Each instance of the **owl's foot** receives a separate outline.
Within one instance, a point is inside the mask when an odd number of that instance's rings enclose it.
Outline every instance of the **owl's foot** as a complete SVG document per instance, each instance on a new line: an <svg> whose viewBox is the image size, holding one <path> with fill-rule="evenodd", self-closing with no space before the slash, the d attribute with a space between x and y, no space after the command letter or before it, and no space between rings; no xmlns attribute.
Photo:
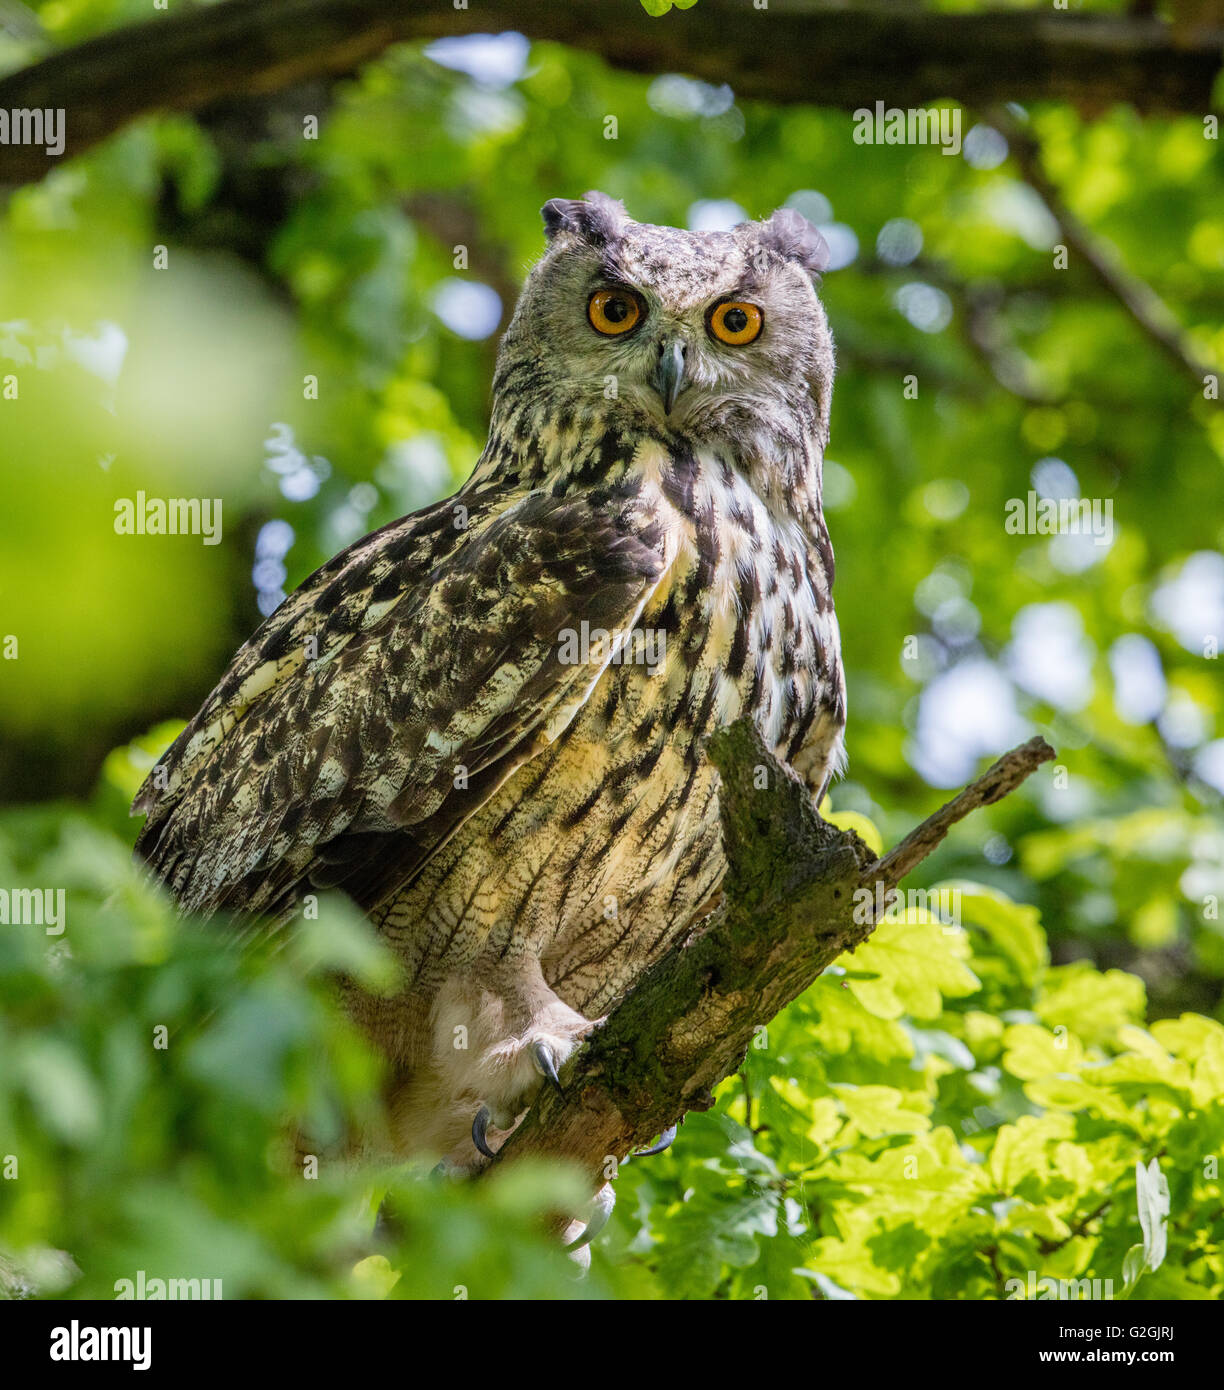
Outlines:
<svg viewBox="0 0 1224 1390"><path fill-rule="evenodd" d="M585 1222L575 1220L567 1230L565 1249L575 1260L585 1268L589 1267L590 1258L589 1249L590 1242L601 1232L609 1220L615 1207L615 1193L610 1183L605 1183L592 1199ZM634 1152L633 1157L652 1156L663 1152L672 1145L677 1133L677 1125L673 1124L664 1131L657 1142L646 1149Z"/></svg>
<svg viewBox="0 0 1224 1390"><path fill-rule="evenodd" d="M610 1183L605 1183L591 1200L585 1221L576 1219L565 1232L566 1243L563 1248L583 1266L589 1266L589 1252L587 1248L595 1236L600 1233L610 1218L615 1206L615 1193Z"/></svg>
<svg viewBox="0 0 1224 1390"><path fill-rule="evenodd" d="M537 1039L532 1045L532 1055L535 1066L561 1097L565 1099L565 1092L558 1075L558 1062L549 1044L541 1039Z"/></svg>
<svg viewBox="0 0 1224 1390"><path fill-rule="evenodd" d="M472 1141L480 1153L489 1158L495 1157L496 1151L489 1147L488 1128L491 1122L496 1128L511 1129L518 1121L512 1117L507 1124L495 1119L489 1105L482 1103L477 1111L472 1124ZM533 1062L542 1077L564 1098L565 1092L558 1075L558 1068L552 1044L544 1039L537 1039L531 1044L530 1051Z"/></svg>
<svg viewBox="0 0 1224 1390"><path fill-rule="evenodd" d="M433 1056L427 1081L419 1087L419 1107L436 1132L447 1134L437 1149L461 1163L496 1154L545 1084L564 1095L559 1072L596 1023L567 1005L546 983L536 957L516 957L475 967L447 981L439 990L433 1006ZM431 1095L441 1102L439 1118L427 1111Z"/></svg>
<svg viewBox="0 0 1224 1390"><path fill-rule="evenodd" d="M481 1154L491 1159L496 1156L496 1151L490 1148L487 1139L487 1130L492 1115L487 1105L482 1104L479 1108L474 1118L471 1131L473 1144Z"/></svg>
<svg viewBox="0 0 1224 1390"><path fill-rule="evenodd" d="M564 1248L584 1267L589 1266L589 1244L600 1233L609 1220L615 1207L615 1193L610 1183L606 1183L592 1199L585 1223L578 1221L573 1222L566 1232L567 1242ZM636 1152L631 1156L640 1158L660 1154L672 1145L677 1133L677 1125L673 1124L664 1131L656 1143L645 1149Z"/></svg>

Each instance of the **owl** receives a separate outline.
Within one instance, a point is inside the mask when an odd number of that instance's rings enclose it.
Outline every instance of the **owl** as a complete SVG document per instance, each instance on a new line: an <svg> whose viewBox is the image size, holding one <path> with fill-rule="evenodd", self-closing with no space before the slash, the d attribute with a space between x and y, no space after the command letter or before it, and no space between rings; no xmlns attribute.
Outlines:
<svg viewBox="0 0 1224 1390"><path fill-rule="evenodd" d="M387 1116L398 1152L439 1154L458 1167L495 1152L540 1088L637 978L716 900L726 867L720 836L719 777L703 750L709 733L744 716L819 797L842 760L845 694L832 592L834 561L820 500L834 366L831 332L813 284L828 260L821 234L792 209L729 231L695 232L635 222L605 194L545 204L546 251L529 275L497 356L488 442L469 480L453 495L360 539L312 575L257 630L137 795L133 810L148 813L136 850L187 912L288 924L311 894L340 889L362 909L402 966L402 989L384 998L342 981L346 1007L388 1061Z"/></svg>

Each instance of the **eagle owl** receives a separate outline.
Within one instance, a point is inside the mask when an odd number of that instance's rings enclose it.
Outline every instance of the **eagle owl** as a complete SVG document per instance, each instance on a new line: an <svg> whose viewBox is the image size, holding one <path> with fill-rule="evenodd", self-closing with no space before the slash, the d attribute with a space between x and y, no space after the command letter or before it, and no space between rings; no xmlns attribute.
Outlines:
<svg viewBox="0 0 1224 1390"><path fill-rule="evenodd" d="M403 965L403 990L387 999L344 985L348 1008L389 1060L388 1112L398 1150L433 1152L461 1165L496 1146L590 1028L710 903L723 877L718 775L702 750L710 732L745 714L818 797L841 760L845 698L821 485L833 373L832 337L812 282L828 260L821 234L791 209L726 232L692 232L631 221L620 203L595 193L545 204L546 251L528 277L497 357L488 442L470 478L454 495L362 538L315 572L255 633L141 790L133 809L149 813L136 849L188 912L290 920L306 895L337 887L362 908Z"/></svg>

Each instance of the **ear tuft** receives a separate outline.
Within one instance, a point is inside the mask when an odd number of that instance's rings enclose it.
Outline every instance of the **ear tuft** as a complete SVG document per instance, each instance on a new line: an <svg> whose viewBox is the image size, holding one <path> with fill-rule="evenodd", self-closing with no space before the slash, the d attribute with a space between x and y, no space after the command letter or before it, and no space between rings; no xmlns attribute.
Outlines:
<svg viewBox="0 0 1224 1390"><path fill-rule="evenodd" d="M780 208L766 221L758 225L758 237L761 244L789 260L797 262L813 275L819 275L827 268L830 257L829 246L817 228L793 208Z"/></svg>
<svg viewBox="0 0 1224 1390"><path fill-rule="evenodd" d="M617 237L627 216L623 203L597 191L590 191L583 200L553 198L543 206L542 213L547 238L551 241L559 233L568 233L586 241L593 246L602 248Z"/></svg>

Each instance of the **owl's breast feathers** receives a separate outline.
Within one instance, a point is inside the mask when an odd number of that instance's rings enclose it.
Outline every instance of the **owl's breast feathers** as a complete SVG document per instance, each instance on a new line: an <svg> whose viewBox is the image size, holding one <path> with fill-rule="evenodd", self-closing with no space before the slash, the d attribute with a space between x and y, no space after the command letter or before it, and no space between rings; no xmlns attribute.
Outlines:
<svg viewBox="0 0 1224 1390"><path fill-rule="evenodd" d="M133 807L149 814L136 848L188 911L289 915L306 892L338 885L366 909L398 893L523 764L567 738L581 712L596 709L611 740L628 731L613 726L640 713L696 745L714 727L750 711L770 744L818 788L838 756L844 704L827 537L775 518L727 462L649 441L626 453L610 484L526 490L513 475L499 485L478 474L461 493L363 538L314 574L264 623L144 784ZM666 654L651 667L624 664L634 632L665 634ZM573 635L591 635L573 660Z"/></svg>
<svg viewBox="0 0 1224 1390"><path fill-rule="evenodd" d="M777 516L729 459L720 452L648 443L639 447L635 460L645 491L656 493L655 515L664 516L677 539L677 557L649 600L641 621L645 628L656 622L668 635L667 681L678 695L672 709L700 744L714 730L743 715L752 715L768 747L794 766L818 792L840 764L845 705L839 634L832 601L833 557L822 516L814 512L802 526L794 515Z"/></svg>

